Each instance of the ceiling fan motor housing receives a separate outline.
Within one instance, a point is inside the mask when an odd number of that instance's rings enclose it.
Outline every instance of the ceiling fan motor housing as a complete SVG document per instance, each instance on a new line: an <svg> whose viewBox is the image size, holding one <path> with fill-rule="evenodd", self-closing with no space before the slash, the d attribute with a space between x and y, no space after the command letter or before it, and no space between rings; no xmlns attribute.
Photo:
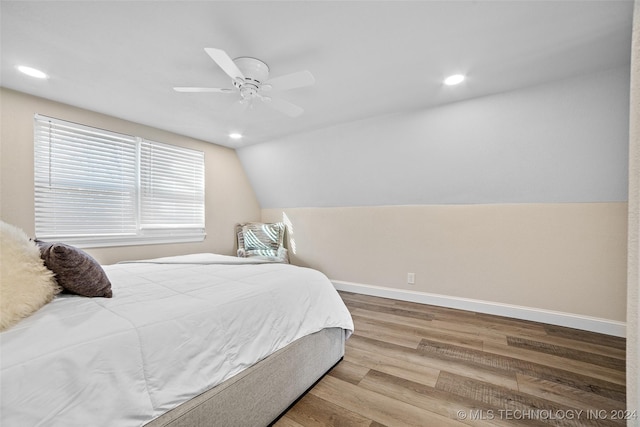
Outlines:
<svg viewBox="0 0 640 427"><path fill-rule="evenodd" d="M275 83L278 90L286 90L306 86L313 85L315 80L309 71L303 71L280 76L269 82L269 67L264 62L252 57L239 57L232 60L224 50L213 48L204 48L206 52L214 61L232 80L232 84L238 91L241 97L239 103L249 107L256 98L274 109L292 118L300 116L304 110L298 106L282 99L273 99L268 96L264 96L263 93L272 91ZM233 89L225 88L191 87L173 87L176 92L209 92L226 93L233 92Z"/></svg>
<svg viewBox="0 0 640 427"><path fill-rule="evenodd" d="M256 96L263 82L267 81L269 74L269 68L266 63L251 57L240 57L233 60L236 65L245 77L244 79L237 79L233 81L234 86L240 90L241 95L245 100Z"/></svg>

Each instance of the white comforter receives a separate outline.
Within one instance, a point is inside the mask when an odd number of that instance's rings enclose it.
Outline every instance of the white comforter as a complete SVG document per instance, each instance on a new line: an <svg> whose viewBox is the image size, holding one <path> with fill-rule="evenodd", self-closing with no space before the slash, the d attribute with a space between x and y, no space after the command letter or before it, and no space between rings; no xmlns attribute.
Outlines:
<svg viewBox="0 0 640 427"><path fill-rule="evenodd" d="M0 424L4 427L53 426L140 426L239 372L299 338L327 327L341 327L349 334L354 328L348 311L328 279L319 271L283 264L268 264L212 254L193 255L105 266L115 296L110 299L62 295L30 317L0 335L1 398Z"/></svg>

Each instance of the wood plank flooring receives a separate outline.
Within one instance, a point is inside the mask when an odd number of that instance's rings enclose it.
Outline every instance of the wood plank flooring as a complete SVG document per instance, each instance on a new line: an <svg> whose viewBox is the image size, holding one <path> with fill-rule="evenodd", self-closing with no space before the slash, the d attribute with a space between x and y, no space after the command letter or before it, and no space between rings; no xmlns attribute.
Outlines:
<svg viewBox="0 0 640 427"><path fill-rule="evenodd" d="M625 341L621 338L555 326L464 311L342 292L342 297L353 316L356 331L347 342L345 358L276 422L275 427L361 426L371 427L416 426L625 426Z"/></svg>

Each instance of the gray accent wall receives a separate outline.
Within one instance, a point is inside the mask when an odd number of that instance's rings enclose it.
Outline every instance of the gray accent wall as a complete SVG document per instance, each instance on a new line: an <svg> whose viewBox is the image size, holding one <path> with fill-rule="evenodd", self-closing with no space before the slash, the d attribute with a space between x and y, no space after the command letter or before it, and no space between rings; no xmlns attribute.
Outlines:
<svg viewBox="0 0 640 427"><path fill-rule="evenodd" d="M629 102L629 67L625 66L598 73L451 104L437 108L406 112L349 123L238 149L238 155L263 209L274 208L449 204L606 202L627 201L628 180ZM468 85L473 85L473 75L469 75Z"/></svg>

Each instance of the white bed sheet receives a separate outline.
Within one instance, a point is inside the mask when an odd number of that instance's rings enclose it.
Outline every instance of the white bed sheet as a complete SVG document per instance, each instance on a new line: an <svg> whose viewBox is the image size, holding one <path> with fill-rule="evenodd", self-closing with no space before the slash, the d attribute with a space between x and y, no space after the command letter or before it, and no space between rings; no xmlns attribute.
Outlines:
<svg viewBox="0 0 640 427"><path fill-rule="evenodd" d="M241 371L297 339L328 327L341 327L347 335L354 329L351 316L327 277L315 270L284 264L265 263L211 254L181 256L105 266L115 296L110 299L61 295L29 318L0 334L0 424L4 427L53 426L140 426Z"/></svg>

